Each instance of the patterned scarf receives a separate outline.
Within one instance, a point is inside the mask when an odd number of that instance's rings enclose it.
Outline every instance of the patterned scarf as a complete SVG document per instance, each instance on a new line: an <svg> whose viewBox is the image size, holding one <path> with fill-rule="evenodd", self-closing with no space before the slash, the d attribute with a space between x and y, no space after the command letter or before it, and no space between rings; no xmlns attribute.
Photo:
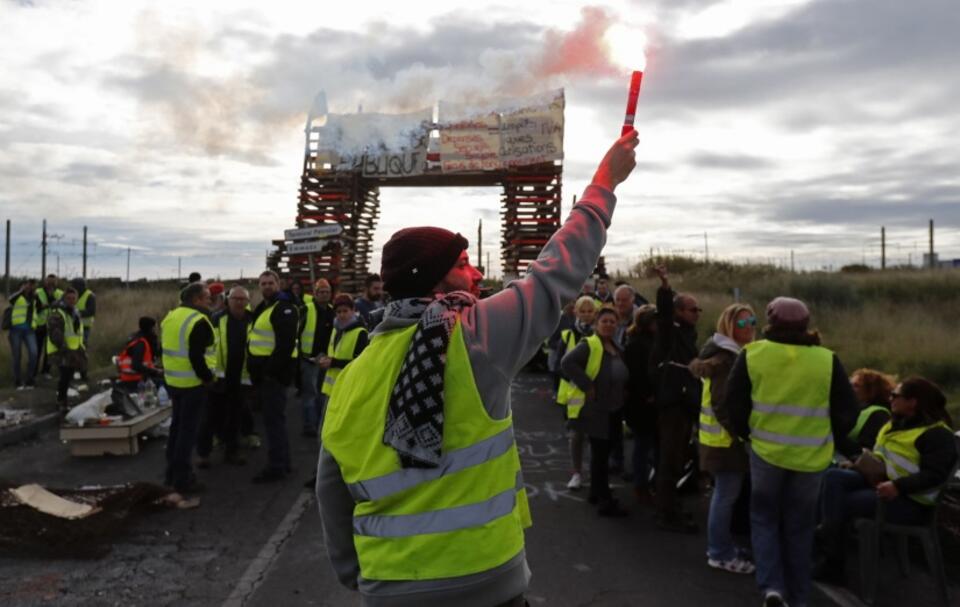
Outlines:
<svg viewBox="0 0 960 607"><path fill-rule="evenodd" d="M398 379L391 393L382 444L393 447L397 452L403 468L436 468L440 463L444 420L444 374L449 341L461 311L475 304L477 298L466 292L459 291L445 294L436 298L410 298L390 302L384 313L384 319L418 319L417 328L400 369Z"/></svg>

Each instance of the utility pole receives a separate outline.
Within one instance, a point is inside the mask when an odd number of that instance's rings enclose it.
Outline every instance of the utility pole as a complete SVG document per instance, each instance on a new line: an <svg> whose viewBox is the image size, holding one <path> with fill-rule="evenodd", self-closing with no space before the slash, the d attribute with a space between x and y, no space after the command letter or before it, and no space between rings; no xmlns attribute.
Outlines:
<svg viewBox="0 0 960 607"><path fill-rule="evenodd" d="M492 271L491 270L490 259L490 255L489 251L486 255L486 263L485 270L488 272Z"/></svg>
<svg viewBox="0 0 960 607"><path fill-rule="evenodd" d="M87 276L87 235L88 229L86 225L83 228L83 243L82 266L82 276L85 280Z"/></svg>
<svg viewBox="0 0 960 607"><path fill-rule="evenodd" d="M9 300L10 292L10 260L11 244L10 240L11 234L11 222L8 218L6 222L5 258L5 272L4 276L5 288L5 295Z"/></svg>
<svg viewBox="0 0 960 607"><path fill-rule="evenodd" d="M881 270L886 270L886 243L885 228L883 225L881 228Z"/></svg>
<svg viewBox="0 0 960 607"><path fill-rule="evenodd" d="M47 241L47 223L45 218L42 223L42 239L41 246L42 250L41 273L41 277L46 277L46 263Z"/></svg>
<svg viewBox="0 0 960 607"><path fill-rule="evenodd" d="M708 239L708 235L706 231L704 233L704 255L705 263L709 265L709 254Z"/></svg>
<svg viewBox="0 0 960 607"><path fill-rule="evenodd" d="M181 270L181 258L182 257L178 256L178 268L177 273L178 271L177 277L177 279L178 285L181 281L181 275L182 277Z"/></svg>
<svg viewBox="0 0 960 607"><path fill-rule="evenodd" d="M129 247L127 248L126 271L126 285L128 289L130 285L130 266L131 248Z"/></svg>
<svg viewBox="0 0 960 607"><path fill-rule="evenodd" d="M929 266L932 270L935 266L934 251L934 220L930 218L929 223Z"/></svg>
<svg viewBox="0 0 960 607"><path fill-rule="evenodd" d="M795 266L794 251L795 250L791 249L790 254L790 269L791 273L795 273Z"/></svg>

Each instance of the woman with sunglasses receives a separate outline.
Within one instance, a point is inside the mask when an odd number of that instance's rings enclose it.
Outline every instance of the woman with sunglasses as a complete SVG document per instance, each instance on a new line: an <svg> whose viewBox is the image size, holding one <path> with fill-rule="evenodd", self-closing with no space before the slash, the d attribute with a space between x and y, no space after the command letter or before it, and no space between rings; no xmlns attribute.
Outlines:
<svg viewBox="0 0 960 607"><path fill-rule="evenodd" d="M823 559L817 565L817 576L825 581L842 582L844 577L843 539L846 523L856 518L874 518L880 500L885 502L885 520L892 524L917 525L927 522L932 515L937 498L947 482L958 457L956 442L952 432L953 422L946 408L946 396L935 383L920 377L912 377L902 381L890 395L891 419L880 431L872 452L861 456L875 460L876 466L866 466L858 462L853 469L829 469L824 477L821 500L822 524L818 532ZM878 479L868 471L872 467L884 470Z"/></svg>
<svg viewBox="0 0 960 607"><path fill-rule="evenodd" d="M736 303L729 306L722 312L717 322L716 333L707 341L697 359L691 362L690 368L694 375L703 379L703 388L699 422L699 445L700 469L712 475L714 487L709 510L707 536L707 566L733 573L752 574L756 567L734 543L731 531L734 508L749 469L749 462L742 441L733 438L725 403L727 377L741 348L755 339L756 315L749 305Z"/></svg>

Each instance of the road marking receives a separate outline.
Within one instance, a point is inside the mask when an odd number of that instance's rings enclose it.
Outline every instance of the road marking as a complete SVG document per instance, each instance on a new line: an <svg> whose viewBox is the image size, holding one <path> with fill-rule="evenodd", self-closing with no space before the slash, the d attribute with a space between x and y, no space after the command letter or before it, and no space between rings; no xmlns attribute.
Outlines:
<svg viewBox="0 0 960 607"><path fill-rule="evenodd" d="M839 606L844 607L866 607L866 604L856 597L852 592L845 588L840 588L831 586L816 582L813 584L826 596Z"/></svg>
<svg viewBox="0 0 960 607"><path fill-rule="evenodd" d="M229 597L223 602L222 607L242 607L252 596L265 579L269 569L278 556L284 544L293 534L313 497L312 493L302 491L284 518L256 556L251 562Z"/></svg>

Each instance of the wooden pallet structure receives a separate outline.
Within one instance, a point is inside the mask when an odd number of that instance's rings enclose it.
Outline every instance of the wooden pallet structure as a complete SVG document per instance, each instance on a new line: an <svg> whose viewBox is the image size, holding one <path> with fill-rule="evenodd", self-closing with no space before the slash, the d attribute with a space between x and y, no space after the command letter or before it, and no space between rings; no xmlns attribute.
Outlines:
<svg viewBox="0 0 960 607"><path fill-rule="evenodd" d="M329 131L345 130L362 121L362 116L347 115L338 122L330 117L320 126L313 124L315 116L308 118L303 172L301 176L296 221L297 229L338 224L342 229L340 236L324 241L322 249L309 253L291 251L292 240L273 239L274 250L267 255L267 266L287 278L308 285L314 278L328 278L336 291L361 293L372 254L372 240L379 216L380 187L500 187L501 255L504 278L520 277L561 224L562 170L562 122L563 98L561 90L552 99L551 113L527 109L496 113L496 125L470 123L452 124L434 120L422 124L423 135L414 151L382 152L344 161L329 150ZM546 142L550 144L549 153L542 153ZM467 142L457 149L458 141Z"/></svg>

